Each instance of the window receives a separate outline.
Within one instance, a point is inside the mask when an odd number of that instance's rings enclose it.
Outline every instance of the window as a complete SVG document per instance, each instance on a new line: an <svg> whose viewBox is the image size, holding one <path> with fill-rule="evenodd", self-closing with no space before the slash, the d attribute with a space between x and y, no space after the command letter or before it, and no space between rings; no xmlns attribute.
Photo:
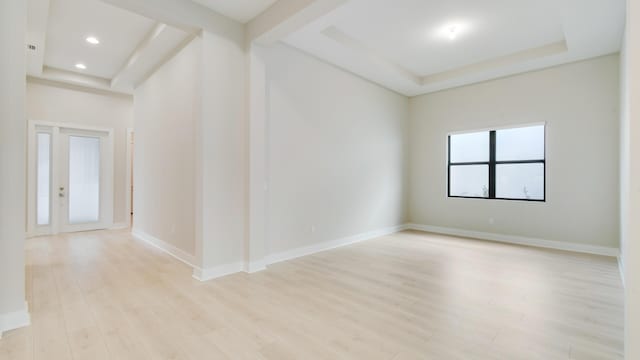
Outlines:
<svg viewBox="0 0 640 360"><path fill-rule="evenodd" d="M37 184L36 207L37 205L37 225L50 225L50 189L51 167L51 134L38 132L37 135L37 151L36 155L37 166L36 170L37 178L36 180Z"/></svg>
<svg viewBox="0 0 640 360"><path fill-rule="evenodd" d="M68 169L69 173L68 196L68 208L69 224L82 224L100 221L100 190L101 140L99 137L77 136L69 136L69 162Z"/></svg>
<svg viewBox="0 0 640 360"><path fill-rule="evenodd" d="M545 201L545 125L540 125L532 126L449 135L448 142L448 197L477 198L511 200Z"/></svg>

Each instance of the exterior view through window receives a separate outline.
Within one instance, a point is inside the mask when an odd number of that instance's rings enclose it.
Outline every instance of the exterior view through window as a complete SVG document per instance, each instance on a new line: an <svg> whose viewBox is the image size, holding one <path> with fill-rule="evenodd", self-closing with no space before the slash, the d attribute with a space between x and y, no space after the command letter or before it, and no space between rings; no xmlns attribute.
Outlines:
<svg viewBox="0 0 640 360"><path fill-rule="evenodd" d="M496 199L509 200L545 201L545 125L540 125L474 132L453 134L449 135L448 142L448 197Z"/></svg>

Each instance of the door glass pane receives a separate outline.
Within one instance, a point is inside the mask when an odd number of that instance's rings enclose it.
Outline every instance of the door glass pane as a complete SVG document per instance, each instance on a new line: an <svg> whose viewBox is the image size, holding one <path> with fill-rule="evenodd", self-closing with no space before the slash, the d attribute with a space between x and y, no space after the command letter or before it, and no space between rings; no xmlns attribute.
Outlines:
<svg viewBox="0 0 640 360"><path fill-rule="evenodd" d="M51 147L51 135L47 133L37 133L37 168L36 172L37 176L37 194L36 198L37 216L37 225L49 225L50 221L50 175L51 157L50 153Z"/></svg>
<svg viewBox="0 0 640 360"><path fill-rule="evenodd" d="M488 172L488 165L462 165L460 166L451 166L450 173L450 195L453 196L476 197L489 197L488 184L489 177Z"/></svg>
<svg viewBox="0 0 640 360"><path fill-rule="evenodd" d="M452 163L467 162L489 162L489 150L490 134L487 130L483 132L480 132L450 135L450 154Z"/></svg>
<svg viewBox="0 0 640 360"><path fill-rule="evenodd" d="M545 149L545 125L499 130L496 131L496 161L527 160L543 160L545 157L544 147Z"/></svg>
<svg viewBox="0 0 640 360"><path fill-rule="evenodd" d="M95 137L69 136L69 207L69 223L74 224L95 222L99 221L100 197L100 138Z"/></svg>
<svg viewBox="0 0 640 360"><path fill-rule="evenodd" d="M496 170L496 194L497 198L517 199L544 200L544 165L540 163L532 164L509 164L497 165Z"/></svg>

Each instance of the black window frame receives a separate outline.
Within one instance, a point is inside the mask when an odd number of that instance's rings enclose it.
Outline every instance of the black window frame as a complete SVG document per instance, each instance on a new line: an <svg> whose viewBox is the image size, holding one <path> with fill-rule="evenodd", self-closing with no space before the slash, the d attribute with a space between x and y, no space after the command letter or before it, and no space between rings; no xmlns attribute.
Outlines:
<svg viewBox="0 0 640 360"><path fill-rule="evenodd" d="M476 131L483 132L488 131L490 136L489 147L489 161L463 162L451 162L451 136L460 134L477 132L472 131L461 133L449 134L447 140L448 151L447 152L447 197L452 198L477 199L492 200L522 201L533 202L546 202L546 184L547 180L546 165L546 124L532 124L521 126L502 128L495 130ZM497 166L505 164L507 165L514 164L543 164L543 199L510 198L496 197L496 172ZM536 126L539 125L544 125L544 158L540 160L520 160L496 161L496 132L499 130L505 130ZM451 195L451 166L472 166L487 165L489 169L488 173L489 181L488 197L461 196L455 195Z"/></svg>

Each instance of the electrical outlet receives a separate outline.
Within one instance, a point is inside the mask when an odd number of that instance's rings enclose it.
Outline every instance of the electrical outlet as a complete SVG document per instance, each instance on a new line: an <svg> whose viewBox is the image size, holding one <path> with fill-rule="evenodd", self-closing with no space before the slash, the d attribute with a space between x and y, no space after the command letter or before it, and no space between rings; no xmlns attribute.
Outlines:
<svg viewBox="0 0 640 360"><path fill-rule="evenodd" d="M315 233L316 229L315 225L312 225L310 229L311 231L311 233Z"/></svg>
<svg viewBox="0 0 640 360"><path fill-rule="evenodd" d="M489 224L494 225L495 221L494 218L489 218Z"/></svg>

